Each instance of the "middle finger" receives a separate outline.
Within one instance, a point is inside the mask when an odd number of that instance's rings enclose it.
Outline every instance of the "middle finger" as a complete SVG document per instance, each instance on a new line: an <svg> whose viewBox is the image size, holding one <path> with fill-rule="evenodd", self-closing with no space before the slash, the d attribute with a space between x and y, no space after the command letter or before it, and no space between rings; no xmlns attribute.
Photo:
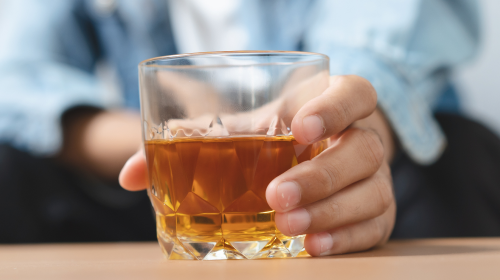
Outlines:
<svg viewBox="0 0 500 280"><path fill-rule="evenodd" d="M308 205L303 208L295 209L289 212L283 213L276 213L275 219L277 227L283 234L290 236L309 233L314 233L321 232L370 219L378 216L385 212L392 202L393 198L392 186L387 164L381 167L380 171L368 178L354 184L323 200Z"/></svg>
<svg viewBox="0 0 500 280"><path fill-rule="evenodd" d="M298 207L304 205L326 198L337 192L346 186L372 175L378 170L383 160L384 153L382 144L377 134L374 131L357 128L351 128L346 131L337 141L334 145L323 152L312 160L304 162L296 166L274 179L269 185L266 191L266 199L271 208L278 212L286 212Z"/></svg>

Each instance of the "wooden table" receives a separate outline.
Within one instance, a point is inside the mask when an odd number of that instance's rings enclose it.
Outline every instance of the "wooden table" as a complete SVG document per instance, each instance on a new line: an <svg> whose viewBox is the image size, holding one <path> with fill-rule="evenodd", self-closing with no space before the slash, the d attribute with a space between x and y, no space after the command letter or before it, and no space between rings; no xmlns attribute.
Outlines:
<svg viewBox="0 0 500 280"><path fill-rule="evenodd" d="M163 258L157 243L114 243L92 244L0 245L0 279L178 279L334 279L494 279L500 279L500 238L479 238L477 239L440 239L392 241L383 247L365 252L332 257L289 259L219 261L168 261Z"/></svg>

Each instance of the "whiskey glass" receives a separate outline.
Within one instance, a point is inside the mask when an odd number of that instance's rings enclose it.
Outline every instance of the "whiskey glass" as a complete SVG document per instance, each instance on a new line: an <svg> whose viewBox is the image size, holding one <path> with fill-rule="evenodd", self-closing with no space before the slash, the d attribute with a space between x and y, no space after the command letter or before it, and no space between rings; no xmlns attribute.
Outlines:
<svg viewBox="0 0 500 280"><path fill-rule="evenodd" d="M327 140L308 145L302 145L295 141L291 127L292 118L306 102L319 95L329 86L329 57L318 53L271 51L235 51L183 54L154 58L139 63L140 93L143 137L148 168L149 182L148 193L156 214L157 234L161 249L168 259L211 260L236 259L287 258L307 255L304 249L304 235L286 236L277 229L274 220L275 213L267 204L265 194L267 186L274 178L296 165L313 158L327 147Z"/></svg>

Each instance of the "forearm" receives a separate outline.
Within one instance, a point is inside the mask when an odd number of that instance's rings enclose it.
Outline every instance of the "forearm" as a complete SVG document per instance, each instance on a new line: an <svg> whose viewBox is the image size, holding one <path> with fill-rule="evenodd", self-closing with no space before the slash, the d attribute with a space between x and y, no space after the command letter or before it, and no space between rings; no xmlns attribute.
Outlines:
<svg viewBox="0 0 500 280"><path fill-rule="evenodd" d="M116 179L121 169L129 157L135 153L140 145L141 141L141 131L139 114L132 112L123 110L111 111L102 111L86 108L76 109L66 114L63 120L64 141L62 150L58 157L62 161L78 169L95 175L103 179L112 180Z"/></svg>

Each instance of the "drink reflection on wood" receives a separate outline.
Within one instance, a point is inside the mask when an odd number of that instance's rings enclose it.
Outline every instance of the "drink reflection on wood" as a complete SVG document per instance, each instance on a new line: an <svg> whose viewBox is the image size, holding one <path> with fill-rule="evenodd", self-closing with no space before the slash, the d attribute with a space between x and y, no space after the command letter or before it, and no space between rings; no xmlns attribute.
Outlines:
<svg viewBox="0 0 500 280"><path fill-rule="evenodd" d="M145 148L151 185L148 191L156 211L158 238L165 254L171 259L227 259L285 257L293 257L307 254L303 248L304 236L286 237L277 230L274 221L274 211L267 205L265 194L267 186L274 178L301 162L311 159L323 151L328 145L327 140L310 145L302 145L297 143L292 136L263 137L190 138L169 140L150 140L145 142Z"/></svg>

